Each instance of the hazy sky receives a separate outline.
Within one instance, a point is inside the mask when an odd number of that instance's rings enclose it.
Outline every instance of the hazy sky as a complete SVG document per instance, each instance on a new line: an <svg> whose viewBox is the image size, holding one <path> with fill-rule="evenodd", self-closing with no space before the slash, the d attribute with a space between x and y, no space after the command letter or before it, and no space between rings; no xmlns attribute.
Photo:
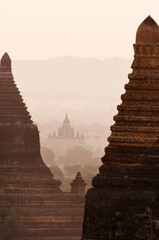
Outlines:
<svg viewBox="0 0 159 240"><path fill-rule="evenodd" d="M94 57L102 59L117 56L128 58L132 57L133 52L132 45L134 43L136 30L139 24L150 14L159 24L159 0L0 0L0 52L1 56L6 50L11 55L12 59L44 59L57 57L65 55L88 57Z"/></svg>

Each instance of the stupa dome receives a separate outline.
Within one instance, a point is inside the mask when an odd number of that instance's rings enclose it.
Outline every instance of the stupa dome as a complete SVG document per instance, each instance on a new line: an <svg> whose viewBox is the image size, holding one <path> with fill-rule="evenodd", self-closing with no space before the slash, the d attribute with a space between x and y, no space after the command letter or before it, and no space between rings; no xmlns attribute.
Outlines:
<svg viewBox="0 0 159 240"><path fill-rule="evenodd" d="M158 25L151 16L148 16L139 26L137 30L136 37L136 41L137 45L138 43L145 44L154 44L159 43L159 27Z"/></svg>

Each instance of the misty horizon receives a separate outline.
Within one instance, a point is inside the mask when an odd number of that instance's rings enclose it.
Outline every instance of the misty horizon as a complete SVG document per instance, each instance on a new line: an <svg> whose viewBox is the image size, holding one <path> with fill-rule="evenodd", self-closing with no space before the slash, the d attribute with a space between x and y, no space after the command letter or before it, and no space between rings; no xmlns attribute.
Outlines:
<svg viewBox="0 0 159 240"><path fill-rule="evenodd" d="M88 125L97 122L110 126L113 121L113 116L116 112L116 105L120 103L120 96L124 91L123 85L128 81L127 75L131 72L130 66L131 66L132 59L125 59L118 57L110 58L103 60L92 58L73 57L69 56L62 56L64 57L55 58L48 60L13 60L12 63L13 73L15 81L32 116L33 121L37 123L40 126L45 124L49 125L54 121L62 122L66 112L68 112L70 118L75 127L81 125Z"/></svg>
<svg viewBox="0 0 159 240"><path fill-rule="evenodd" d="M115 55L111 57L106 57L102 58L94 56L94 57L85 56L66 54L60 54L62 55L48 58L36 58L38 59L34 58L36 59L27 58L21 59L23 58L12 59L12 61L48 61L57 59L62 58L73 58L89 60L89 59L94 60L105 61L114 59L114 58L127 60L128 59L133 59L130 57L124 57L116 55ZM10 56L10 53L6 51Z"/></svg>

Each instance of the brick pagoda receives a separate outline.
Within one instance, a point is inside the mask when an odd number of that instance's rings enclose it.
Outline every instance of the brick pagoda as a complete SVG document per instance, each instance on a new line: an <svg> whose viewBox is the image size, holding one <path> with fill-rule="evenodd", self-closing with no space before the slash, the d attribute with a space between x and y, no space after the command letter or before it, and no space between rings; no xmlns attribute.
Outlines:
<svg viewBox="0 0 159 240"><path fill-rule="evenodd" d="M22 98L13 80L13 76L11 72L11 62L10 58L6 52L1 59L0 74L0 183L1 181L0 187L1 191L9 193L13 191L22 191L24 192L30 190L30 191L45 192L60 192L59 186L61 182L54 180L49 168L45 165L41 157L40 152L39 133L37 127L33 123L24 103Z"/></svg>
<svg viewBox="0 0 159 240"><path fill-rule="evenodd" d="M84 204L84 194L82 193L77 194L65 193L62 192L59 187L61 183L53 178L49 168L45 165L41 157L40 152L39 133L37 127L32 121L17 87L13 79L11 68L11 60L7 53L5 53L0 62L0 225L9 216L13 216L24 225L25 235L27 236L26 240L80 240L81 236Z"/></svg>
<svg viewBox="0 0 159 240"><path fill-rule="evenodd" d="M111 128L111 136L108 138L109 144L105 149L105 155L102 159L103 165L99 168L100 173L92 179L93 188L88 190L86 197L85 215L84 219L83 236L83 240L89 239L90 240L96 239L105 240L138 240L136 239L156 240L159 236L155 227L158 223L159 215L159 144L157 144L159 135L159 26L149 15L141 24L138 28L136 36L136 42L134 45L134 60L132 64L132 73L128 75L130 81L125 86L125 93L121 96L122 102L117 108L119 113L114 117L115 124ZM157 149L155 153L153 155L153 149Z"/></svg>

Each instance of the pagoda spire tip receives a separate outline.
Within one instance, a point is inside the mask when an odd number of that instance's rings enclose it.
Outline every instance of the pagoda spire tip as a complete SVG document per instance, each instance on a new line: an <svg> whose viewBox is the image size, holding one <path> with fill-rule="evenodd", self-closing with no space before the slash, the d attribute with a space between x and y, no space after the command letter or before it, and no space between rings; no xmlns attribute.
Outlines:
<svg viewBox="0 0 159 240"><path fill-rule="evenodd" d="M11 59L8 53L6 52L5 52L1 59L1 66L10 67L11 67Z"/></svg>
<svg viewBox="0 0 159 240"><path fill-rule="evenodd" d="M148 16L148 17L144 19L144 20L139 26L137 30L136 37L136 43L139 44L137 43L144 44L155 44L159 43L159 27L158 25L153 18L149 15Z"/></svg>

